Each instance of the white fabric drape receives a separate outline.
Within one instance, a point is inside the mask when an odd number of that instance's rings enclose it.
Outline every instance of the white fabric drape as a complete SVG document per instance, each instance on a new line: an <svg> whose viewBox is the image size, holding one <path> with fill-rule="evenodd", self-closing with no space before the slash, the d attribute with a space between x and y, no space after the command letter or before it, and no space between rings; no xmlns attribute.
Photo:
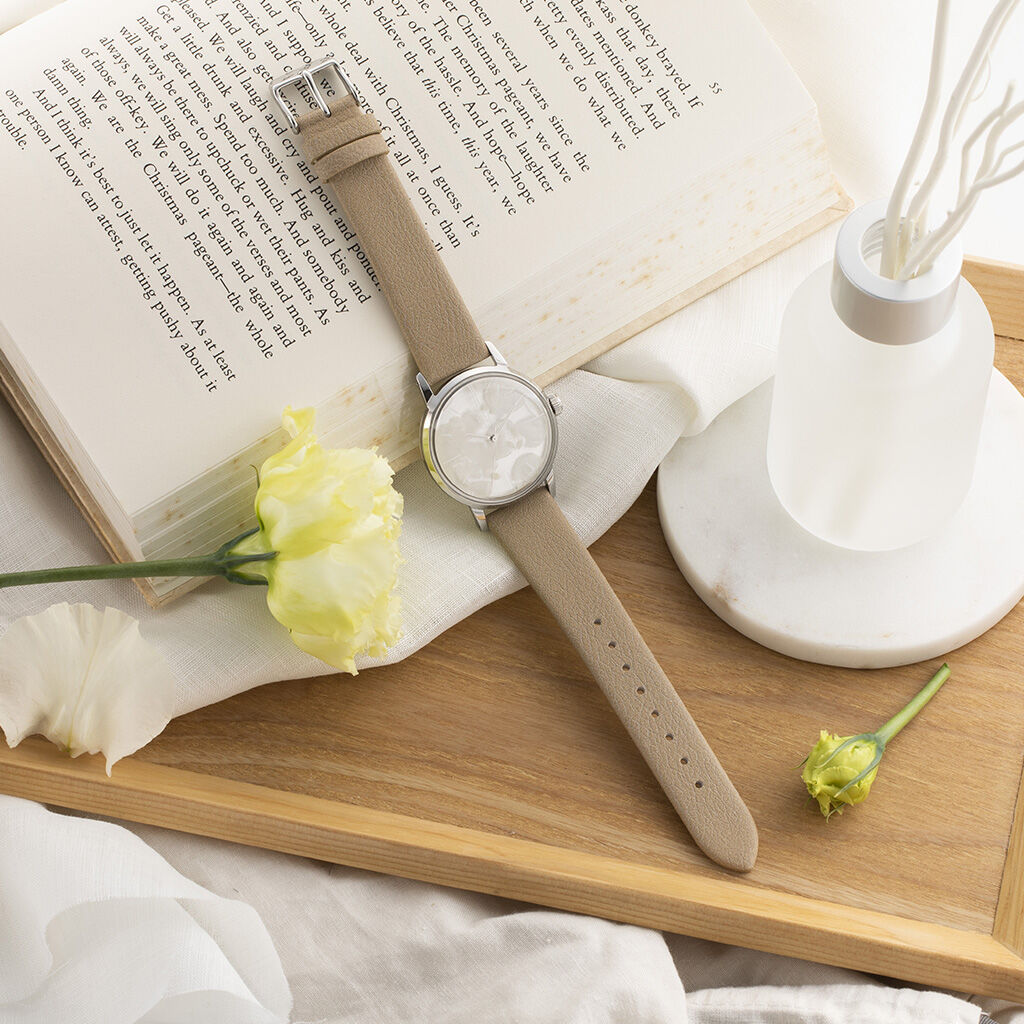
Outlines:
<svg viewBox="0 0 1024 1024"><path fill-rule="evenodd" d="M483 896L142 826L128 830L105 822L57 814L25 801L0 796L0 1023L5 1024L276 1024L290 1019L298 1024L527 1024L979 1024L980 1007L947 994L888 986L857 973ZM1004 1013L1002 1024L1022 1024L1024 1017Z"/></svg>
<svg viewBox="0 0 1024 1024"><path fill-rule="evenodd" d="M169 1021L215 1019L222 1024L274 1024L287 1018L292 998L274 946L256 911L241 900L220 898L181 875L143 841L116 825L55 814L31 802L0 795L0 1020L5 1024L100 1024Z"/></svg>

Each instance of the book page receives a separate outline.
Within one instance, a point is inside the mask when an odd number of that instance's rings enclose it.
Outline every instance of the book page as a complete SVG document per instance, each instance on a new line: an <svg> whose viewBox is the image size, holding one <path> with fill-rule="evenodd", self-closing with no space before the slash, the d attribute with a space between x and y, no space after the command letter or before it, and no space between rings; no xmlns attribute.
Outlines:
<svg viewBox="0 0 1024 1024"><path fill-rule="evenodd" d="M480 309L620 225L628 225L718 167L740 159L814 109L809 99L742 0L719 0L712 12L698 0L70 0L0 37L0 238L0 319L27 365L129 515L273 432L283 405L318 405L394 363L406 352L363 252L333 200L302 161L283 114L268 96L272 77L331 54L340 59L378 120L417 207L472 311ZM552 352L552 367L572 353Z"/></svg>

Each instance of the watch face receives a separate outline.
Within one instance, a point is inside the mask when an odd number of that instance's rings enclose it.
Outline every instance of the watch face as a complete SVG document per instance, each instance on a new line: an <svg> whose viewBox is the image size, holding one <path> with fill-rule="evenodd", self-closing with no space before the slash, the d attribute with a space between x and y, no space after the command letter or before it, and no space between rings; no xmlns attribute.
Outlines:
<svg viewBox="0 0 1024 1024"><path fill-rule="evenodd" d="M551 410L545 397L526 381L512 374L496 371L469 376L445 396L434 414L431 425L431 446L436 468L447 483L469 500L484 505L500 503L540 483L547 475L554 449L555 435Z"/></svg>

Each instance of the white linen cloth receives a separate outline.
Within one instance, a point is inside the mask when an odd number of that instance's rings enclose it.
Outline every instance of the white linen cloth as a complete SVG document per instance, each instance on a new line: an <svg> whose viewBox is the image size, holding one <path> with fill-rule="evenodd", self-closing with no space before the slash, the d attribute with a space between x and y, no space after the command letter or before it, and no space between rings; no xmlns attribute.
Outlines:
<svg viewBox="0 0 1024 1024"><path fill-rule="evenodd" d="M0 795L0 815L4 838L0 850L0 1019L5 1024L100 1022L106 1024L211 1019L214 1012L220 1024L243 1024L284 1020L291 1003L290 991L272 942L255 910L241 901L217 897L178 873L150 847L126 830L105 823L55 814L34 803Z"/></svg>
<svg viewBox="0 0 1024 1024"><path fill-rule="evenodd" d="M262 926L229 901L240 898L257 910L269 929L295 999L295 1021L621 1021L723 1024L865 1021L975 1024L980 1010L957 998L879 985L847 972L336 867L139 826L131 830L209 893L167 867L126 829L51 813L5 797L0 807L0 1023L286 1019L288 996ZM558 474L560 502L588 543L623 514L677 437L702 430L720 410L770 375L780 313L794 286L830 255L832 233L824 231L568 377L557 387L565 406ZM933 5L926 0L837 4L820 0L757 0L752 4L818 101L839 180L859 202L885 193L902 158L923 92ZM146 607L131 584L106 581L0 592L0 628L59 599L116 605L141 619L143 634L162 649L180 681L178 713L263 682L325 670L296 649L268 616L260 590L213 583L156 614ZM406 634L390 658L404 657L461 618L523 583L503 552L414 465L397 479L407 503L402 584ZM0 562L9 570L104 560L103 552L5 406L0 411ZM984 201L966 237L966 250L1024 262L1024 249L1014 230L1024 205L1024 188L1018 182ZM0 31L50 3L45 0L0 0ZM1024 1024L1024 1012L989 1002L1003 1024ZM977 22L977 6L961 2L956 16ZM1019 24L1002 53L1021 53ZM997 60L992 78L1003 81L1005 64Z"/></svg>
<svg viewBox="0 0 1024 1024"><path fill-rule="evenodd" d="M487 1024L940 1024L979 1024L980 1006L947 994L892 987L857 973L483 896L142 826L128 830L103 822L54 814L33 803L0 796L0 1022L6 1024L275 1024L289 1019L288 975L294 1000L294 1024ZM278 963L260 918L269 926L281 958ZM1024 1017L1003 1014L1001 1024L1020 1024Z"/></svg>

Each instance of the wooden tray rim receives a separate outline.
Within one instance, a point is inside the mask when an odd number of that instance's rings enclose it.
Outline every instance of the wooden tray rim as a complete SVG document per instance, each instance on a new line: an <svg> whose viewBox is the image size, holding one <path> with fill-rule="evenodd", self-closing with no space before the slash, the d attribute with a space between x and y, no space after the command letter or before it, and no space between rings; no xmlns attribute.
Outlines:
<svg viewBox="0 0 1024 1024"><path fill-rule="evenodd" d="M1013 884L1024 861L1024 819L1019 796L1003 878L996 927L992 935L829 902L744 883L742 876L707 878L525 840L128 759L108 778L100 756L71 760L45 740L31 738L14 751L0 747L6 793L45 802L59 788L62 806L292 854L611 919L875 973L883 966L886 973L918 983L1024 1001L1024 962L1020 955L1021 889Z"/></svg>

